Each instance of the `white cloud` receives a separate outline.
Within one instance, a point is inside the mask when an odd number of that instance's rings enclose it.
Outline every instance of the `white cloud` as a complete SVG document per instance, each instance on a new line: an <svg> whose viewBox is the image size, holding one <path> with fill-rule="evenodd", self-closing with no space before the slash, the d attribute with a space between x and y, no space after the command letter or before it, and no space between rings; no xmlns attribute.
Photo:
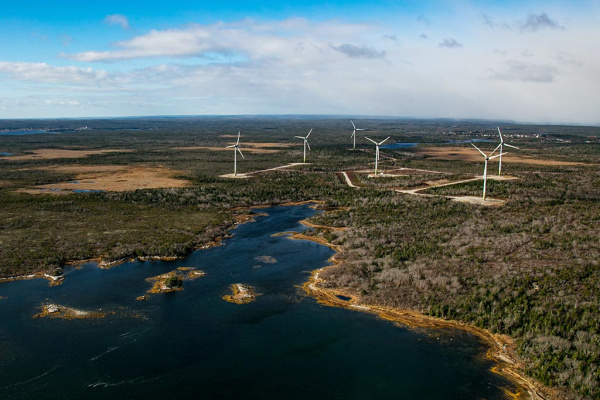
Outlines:
<svg viewBox="0 0 600 400"><path fill-rule="evenodd" d="M110 79L106 71L98 70L94 70L90 67L86 68L81 68L73 66L52 66L45 63L4 62L0 62L0 74L8 74L12 79L40 83L48 83L74 85L86 85L104 83L108 83Z"/></svg>
<svg viewBox="0 0 600 400"><path fill-rule="evenodd" d="M193 25L184 29L153 30L148 33L126 41L117 42L113 51L88 51L65 56L81 62L97 62L166 57L182 58L195 57L204 57L208 54L215 53L224 55L233 54L243 54L251 59L288 57L291 50L296 49L299 43L310 43L316 47L327 48L329 42L347 41L362 34L375 31L379 32L379 28L374 26L334 22L326 24L315 24L302 19L291 19L270 23L261 23L251 20L245 20L238 23L219 23L208 25Z"/></svg>
<svg viewBox="0 0 600 400"><path fill-rule="evenodd" d="M508 29L491 29L480 17L480 9L466 17L446 24L437 23L427 26L427 36L422 35L424 25L413 19L407 26L330 21L316 22L300 19L261 22L249 20L154 30L114 44L108 50L91 48L84 52L63 56L72 59L73 66L55 66L44 63L0 62L0 82L11 101L3 103L13 109L31 109L92 115L337 113L436 117L501 118L531 121L599 122L595 105L600 104L600 82L597 78L600 60L592 39L598 32L597 23L570 24L568 30L554 29L539 21L540 34L525 34L514 24ZM109 72L88 65L101 65L110 63ZM463 46L456 38L469 37L468 46ZM528 21L528 13L522 13L521 21ZM503 18L515 22L518 17ZM65 103L45 103L49 100ZM438 47L461 50L450 51Z"/></svg>
<svg viewBox="0 0 600 400"><path fill-rule="evenodd" d="M44 104L51 105L72 106L80 106L81 104L79 101L75 100L55 99L48 99L50 100L45 100Z"/></svg>
<svg viewBox="0 0 600 400"><path fill-rule="evenodd" d="M126 16L119 14L113 14L105 17L104 20L105 23L111 25L117 25L124 29L129 29L130 27L129 22Z"/></svg>

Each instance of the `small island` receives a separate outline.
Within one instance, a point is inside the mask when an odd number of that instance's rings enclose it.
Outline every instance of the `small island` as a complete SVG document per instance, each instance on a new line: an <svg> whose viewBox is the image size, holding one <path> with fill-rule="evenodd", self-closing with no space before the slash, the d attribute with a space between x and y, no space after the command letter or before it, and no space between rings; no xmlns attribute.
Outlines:
<svg viewBox="0 0 600 400"><path fill-rule="evenodd" d="M263 256L261 256L255 257L255 260L262 263L269 264L273 264L277 263L277 259L271 256L265 255Z"/></svg>
<svg viewBox="0 0 600 400"><path fill-rule="evenodd" d="M153 287L144 295L136 297L136 300L143 301L147 300L150 296L147 294L163 293L169 293L183 290L183 284L184 280L193 280L197 278L203 277L207 274L203 271L188 267L181 267L170 272L146 279L148 281L153 281L154 283Z"/></svg>
<svg viewBox="0 0 600 400"><path fill-rule="evenodd" d="M91 319L104 318L106 315L106 313L80 310L55 304L46 304L41 307L41 312L33 316L32 318L46 318L69 319L67 320L76 319Z"/></svg>
<svg viewBox="0 0 600 400"><path fill-rule="evenodd" d="M257 295L255 292L253 287L246 285L238 283L231 285L232 294L223 296L223 300L233 303L238 304L246 304L251 302L255 300Z"/></svg>

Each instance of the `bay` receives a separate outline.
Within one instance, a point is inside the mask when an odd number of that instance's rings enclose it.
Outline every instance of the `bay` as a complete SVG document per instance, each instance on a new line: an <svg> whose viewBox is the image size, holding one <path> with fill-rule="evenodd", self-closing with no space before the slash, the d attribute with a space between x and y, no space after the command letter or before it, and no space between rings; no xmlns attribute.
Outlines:
<svg viewBox="0 0 600 400"><path fill-rule="evenodd" d="M223 246L196 251L184 260L168 262L129 262L104 271L91 264L69 270L64 285L50 288L45 280L18 281L0 284L0 352L0 399L166 399L281 399L505 399L504 389L515 389L509 381L490 371L492 363L485 359L486 348L474 335L458 330L413 330L366 313L320 305L298 287L309 278L310 271L327 265L333 250L314 242L273 235L281 232L306 230L299 222L317 212L307 205L261 209L266 215L232 229L233 237L223 241ZM208 275L185 283L181 292L151 295L147 301L135 301L152 286L146 279L181 267L202 269ZM107 312L107 318L91 320L32 319L42 304L53 303L84 310ZM252 285L260 295L252 303L241 305L225 302L221 296L228 294L232 283Z"/></svg>

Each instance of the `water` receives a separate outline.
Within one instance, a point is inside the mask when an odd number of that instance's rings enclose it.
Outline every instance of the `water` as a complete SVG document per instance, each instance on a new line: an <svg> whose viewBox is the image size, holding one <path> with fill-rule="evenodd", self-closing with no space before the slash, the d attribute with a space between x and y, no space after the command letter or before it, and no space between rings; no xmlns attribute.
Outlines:
<svg viewBox="0 0 600 400"><path fill-rule="evenodd" d="M489 371L491 364L484 357L485 348L474 336L458 331L414 331L365 313L319 305L297 287L309 278L309 271L327 265L333 250L317 243L270 236L277 232L305 230L298 221L315 214L307 205L260 210L270 215L233 229L234 237L224 241L225 245L192 253L186 260L170 262L133 262L102 271L92 264L69 271L64 285L50 288L44 279L0 284L0 350L0 398L5 399L241 399L498 399L503 398L502 387L513 388L504 378ZM145 279L183 266L195 267L206 272L206 277L184 282L184 291L170 294L153 294L145 303L134 300L152 286ZM105 319L85 320L31 319L41 305L50 302L86 310L112 312ZM253 285L260 295L255 302L244 305L229 304L221 299L233 282Z"/></svg>
<svg viewBox="0 0 600 400"><path fill-rule="evenodd" d="M392 143L394 144L383 145L379 147L382 149L395 149L410 148L415 147L419 144L417 143Z"/></svg>
<svg viewBox="0 0 600 400"><path fill-rule="evenodd" d="M22 130L4 131L0 131L0 135L23 135L38 134L49 133L53 133L55 132L51 132L41 129L43 130Z"/></svg>

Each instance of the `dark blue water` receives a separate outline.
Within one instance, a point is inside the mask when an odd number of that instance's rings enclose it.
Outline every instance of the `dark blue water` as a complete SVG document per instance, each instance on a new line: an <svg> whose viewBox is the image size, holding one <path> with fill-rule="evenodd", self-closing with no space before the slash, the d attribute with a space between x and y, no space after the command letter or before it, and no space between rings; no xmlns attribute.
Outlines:
<svg viewBox="0 0 600 400"><path fill-rule="evenodd" d="M417 143L392 143L394 144L383 145L379 147L382 149L393 149L410 148L415 147L419 144Z"/></svg>
<svg viewBox="0 0 600 400"><path fill-rule="evenodd" d="M223 246L195 252L185 260L170 262L144 262L126 263L108 270L97 269L93 264L69 271L64 285L50 288L44 279L0 284L0 350L0 399L361 399L503 399L502 387L513 387L501 377L489 371L491 364L483 358L485 350L475 337L459 331L414 331L365 313L319 305L298 288L309 276L309 271L327 265L332 250L315 242L292 240L272 233L305 229L297 222L315 213L307 206L267 208L268 216L237 227ZM147 302L134 301L136 297L145 293L151 286L145 279L183 266L195 267L206 271L206 277L184 282L184 291L168 294L153 294ZM31 319L41 305L50 302L86 310L112 312L105 319L85 320ZM260 295L254 303L238 305L221 300L233 282L252 285ZM273 256L277 263L264 262L259 256Z"/></svg>
<svg viewBox="0 0 600 400"><path fill-rule="evenodd" d="M53 133L55 132L50 132L46 130L16 130L12 131L0 131L0 135L21 135L38 134L49 133Z"/></svg>

